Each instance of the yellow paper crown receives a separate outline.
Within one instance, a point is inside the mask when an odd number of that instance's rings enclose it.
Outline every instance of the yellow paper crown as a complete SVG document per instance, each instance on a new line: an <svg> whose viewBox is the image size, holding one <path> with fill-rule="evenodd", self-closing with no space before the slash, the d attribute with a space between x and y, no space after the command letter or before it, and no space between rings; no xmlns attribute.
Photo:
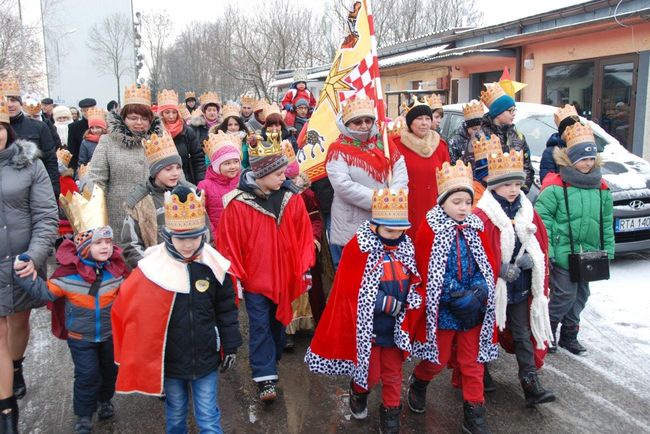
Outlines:
<svg viewBox="0 0 650 434"><path fill-rule="evenodd" d="M464 119L467 120L482 118L484 113L484 108L480 101L475 100L471 100L468 104L463 105L463 111Z"/></svg>
<svg viewBox="0 0 650 434"><path fill-rule="evenodd" d="M473 191L473 176L471 164L465 164L462 160L458 160L455 165L452 165L448 162L444 162L441 168L436 170L437 183L439 196L452 190L460 188L466 188Z"/></svg>
<svg viewBox="0 0 650 434"><path fill-rule="evenodd" d="M0 122L8 124L10 123L10 117L7 104L4 100L0 100Z"/></svg>
<svg viewBox="0 0 650 434"><path fill-rule="evenodd" d="M196 99L196 95L195 92L191 91L186 91L184 95L185 96L185 100L192 98Z"/></svg>
<svg viewBox="0 0 650 434"><path fill-rule="evenodd" d="M178 95L175 90L171 90L163 89L157 96L157 100L158 106L178 106Z"/></svg>
<svg viewBox="0 0 650 434"><path fill-rule="evenodd" d="M491 83L485 83L486 90L480 92L480 98L484 105L489 108L495 100L503 96L507 94L506 93L502 86L497 82Z"/></svg>
<svg viewBox="0 0 650 434"><path fill-rule="evenodd" d="M12 96L16 97L21 96L21 88L20 84L17 79L12 77L8 77L0 80L0 97L7 97Z"/></svg>
<svg viewBox="0 0 650 434"><path fill-rule="evenodd" d="M283 140L281 144L283 148L284 152L285 157L286 156L289 163L290 164L296 160L296 155L292 145L288 140Z"/></svg>
<svg viewBox="0 0 650 434"><path fill-rule="evenodd" d="M41 103L37 101L34 101L34 103L30 103L30 101L24 98L23 103L23 110L27 113L32 116L34 116L38 115L42 108Z"/></svg>
<svg viewBox="0 0 650 434"><path fill-rule="evenodd" d="M265 108L269 103L264 99L258 99L260 100L255 100L253 104L253 111L256 112L261 111L259 110L264 110Z"/></svg>
<svg viewBox="0 0 650 434"><path fill-rule="evenodd" d="M244 105L252 107L255 105L256 99L254 95L254 94L250 93L250 92L240 96L240 103L243 107Z"/></svg>
<svg viewBox="0 0 650 434"><path fill-rule="evenodd" d="M524 168L523 152L512 150L509 152L503 153L500 148L498 151L492 152L488 155L488 180L500 177L506 175L519 172L523 174L524 172L523 166Z"/></svg>
<svg viewBox="0 0 650 434"><path fill-rule="evenodd" d="M343 108L342 115L343 124L347 124L352 119L363 117L376 118L373 100L369 99L364 96L357 96L349 99Z"/></svg>
<svg viewBox="0 0 650 434"><path fill-rule="evenodd" d="M142 84L139 88L136 84L133 84L129 87L128 85L125 89L124 102L124 106L131 104L136 104L145 105L149 107L151 106L151 90L146 84Z"/></svg>
<svg viewBox="0 0 650 434"><path fill-rule="evenodd" d="M240 109L239 105L232 103L228 104L226 104L223 108L223 118L224 120L230 117L239 117L240 115Z"/></svg>
<svg viewBox="0 0 650 434"><path fill-rule="evenodd" d="M88 109L85 116L88 120L89 121L94 119L95 120L100 120L105 121L106 112L102 109L98 107L95 106Z"/></svg>
<svg viewBox="0 0 650 434"><path fill-rule="evenodd" d="M190 118L191 116L191 114L185 104L186 103L181 103L178 105L178 109L181 116L183 120L186 120Z"/></svg>
<svg viewBox="0 0 650 434"><path fill-rule="evenodd" d="M433 111L438 109L442 110L443 108L442 100L439 94L433 93L428 99L428 103L432 110Z"/></svg>
<svg viewBox="0 0 650 434"><path fill-rule="evenodd" d="M240 145L241 141L238 134L232 134L224 132L220 130L216 134L212 133L209 133L208 137L203 143L203 148L204 152L208 157L212 161L214 155L218 150L224 146L232 146L239 150L241 155L241 147Z"/></svg>
<svg viewBox="0 0 650 434"><path fill-rule="evenodd" d="M486 159L490 153L498 151L502 149L501 143L499 137L493 133L488 140L485 136L480 137L480 139L473 142L474 155L475 161Z"/></svg>
<svg viewBox="0 0 650 434"><path fill-rule="evenodd" d="M570 148L576 145L584 143L595 143L595 139L591 127L588 125L584 125L579 122L574 124L567 127L564 132L563 138L567 145L567 148Z"/></svg>
<svg viewBox="0 0 650 434"><path fill-rule="evenodd" d="M281 116L281 110L279 106L275 103L271 104L267 104L263 109L263 116L266 120L271 114L280 114Z"/></svg>
<svg viewBox="0 0 650 434"><path fill-rule="evenodd" d="M281 133L267 133L268 142L263 141L261 136L255 135L249 144L248 151L250 157L255 158L273 156L281 155L283 152L281 141Z"/></svg>
<svg viewBox="0 0 650 434"><path fill-rule="evenodd" d="M422 106L424 105L428 107L429 103L425 96L420 99L416 96L413 96L413 103L409 106L406 102L402 102L401 109L402 107L402 116L406 116L407 113L411 110L418 106Z"/></svg>
<svg viewBox="0 0 650 434"><path fill-rule="evenodd" d="M566 104L564 107L558 108L554 115L555 124L559 127L561 122L565 119L569 117L574 116L579 117L576 108L572 105Z"/></svg>
<svg viewBox="0 0 650 434"><path fill-rule="evenodd" d="M217 93L213 92L206 92L200 96L200 102L203 107L204 107L208 104L214 104L220 107L221 105L221 101Z"/></svg>
<svg viewBox="0 0 650 434"><path fill-rule="evenodd" d="M408 191L404 189L400 189L396 191L391 189L381 189L373 191L372 204L372 221L390 226L390 222L394 222L398 226L409 226L408 213Z"/></svg>
<svg viewBox="0 0 650 434"><path fill-rule="evenodd" d="M170 192L165 192L164 202L165 224L166 228L172 231L185 232L200 229L205 227L205 202L203 194L192 191L187 196L183 203L177 195Z"/></svg>
<svg viewBox="0 0 650 434"><path fill-rule="evenodd" d="M70 162L72 158L72 153L66 149L65 148L61 148L56 151L57 160L61 163L66 167L68 167Z"/></svg>
<svg viewBox="0 0 650 434"><path fill-rule="evenodd" d="M83 164L79 166L78 171L78 177L80 180L85 177L88 173L90 169L91 164L89 163L85 164Z"/></svg>
<svg viewBox="0 0 650 434"><path fill-rule="evenodd" d="M97 185L95 185L90 195L68 192L65 196L60 194L60 203L75 233L80 233L103 227L108 225L108 216L104 191Z"/></svg>
<svg viewBox="0 0 650 434"><path fill-rule="evenodd" d="M174 142L172 136L165 132L160 137L155 133L151 135L149 139L143 139L142 141L145 151L145 156L147 159L150 166L156 162L173 155L178 155L178 152Z"/></svg>

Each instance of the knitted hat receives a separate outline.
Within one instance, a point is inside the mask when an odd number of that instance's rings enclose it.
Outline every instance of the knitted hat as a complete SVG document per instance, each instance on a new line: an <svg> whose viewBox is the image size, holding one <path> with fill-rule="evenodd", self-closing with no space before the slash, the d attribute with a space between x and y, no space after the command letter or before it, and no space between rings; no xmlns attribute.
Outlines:
<svg viewBox="0 0 650 434"><path fill-rule="evenodd" d="M143 139L142 143L145 149L145 155L148 162L150 175L152 178L156 176L156 174L166 167L172 164L178 164L182 166L182 161L174 143L173 138L165 132L161 137L154 133L149 139Z"/></svg>
<svg viewBox="0 0 650 434"><path fill-rule="evenodd" d="M211 162L214 171L220 174L220 165L226 161L234 159L241 161L241 152L237 144L240 140L238 134L229 134L219 130L217 134L210 133L203 146L204 152L208 157Z"/></svg>
<svg viewBox="0 0 650 434"><path fill-rule="evenodd" d="M470 163L466 164L459 159L454 166L448 162L444 162L441 168L436 170L436 174L438 190L438 204L442 205L449 196L454 193L460 191L467 191L473 199L474 194L472 168Z"/></svg>
<svg viewBox="0 0 650 434"><path fill-rule="evenodd" d="M411 227L408 217L408 192L404 189L395 190L387 189L382 189L373 191L372 204L372 215L369 223L383 226L390 229L401 229L406 230Z"/></svg>
<svg viewBox="0 0 650 434"><path fill-rule="evenodd" d="M597 154L597 149L594 136L590 126L579 123L576 123L567 127L564 132L564 139L567 145L567 154L573 165L584 159L591 158L596 158Z"/></svg>
<svg viewBox="0 0 650 434"><path fill-rule="evenodd" d="M299 98L294 105L297 108L301 106L309 106L309 102L304 98Z"/></svg>
<svg viewBox="0 0 650 434"><path fill-rule="evenodd" d="M409 106L406 106L406 112L405 117L408 128L416 118L420 116L428 116L432 119L432 110L428 103L422 102L415 95L413 103Z"/></svg>
<svg viewBox="0 0 650 434"><path fill-rule="evenodd" d="M502 148L491 152L487 157L488 161L488 170L487 185L488 189L493 189L498 186L507 183L518 181L525 182L526 176L524 168L523 152L512 150L503 154Z"/></svg>
<svg viewBox="0 0 650 434"><path fill-rule="evenodd" d="M250 141L248 150L250 167L253 173L254 178L259 179L264 177L288 165L288 160L282 149L281 138L278 133L267 133L268 141L263 141L260 136L252 136Z"/></svg>
<svg viewBox="0 0 650 434"><path fill-rule="evenodd" d="M485 83L486 91L481 91L480 98L483 103L488 109L491 117L495 118L505 111L515 106L515 100L510 95L509 96L498 82L492 83Z"/></svg>
<svg viewBox="0 0 650 434"><path fill-rule="evenodd" d="M52 113L52 115L55 121L56 122L59 118L66 117L70 120L72 120L72 114L69 108L65 106L60 105L58 106L53 108Z"/></svg>

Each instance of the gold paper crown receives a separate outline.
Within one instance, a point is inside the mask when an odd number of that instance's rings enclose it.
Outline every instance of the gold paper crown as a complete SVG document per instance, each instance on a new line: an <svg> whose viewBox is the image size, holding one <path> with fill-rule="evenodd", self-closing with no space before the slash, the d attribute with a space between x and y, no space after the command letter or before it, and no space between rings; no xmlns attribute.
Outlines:
<svg viewBox="0 0 650 434"><path fill-rule="evenodd" d="M151 106L151 90L146 84L142 84L139 88L136 84L132 84L129 88L128 85L125 89L124 102L124 106L131 104L136 104L145 105L149 107Z"/></svg>
<svg viewBox="0 0 650 434"><path fill-rule="evenodd" d="M0 97L5 97L12 96L16 97L21 96L21 88L20 84L17 79L8 77L0 80Z"/></svg>
<svg viewBox="0 0 650 434"><path fill-rule="evenodd" d="M232 146L241 151L241 146L238 144L241 143L238 134L232 134L224 132L220 130L215 134L213 133L209 133L208 137L203 143L203 148L204 152L212 162L213 156L217 151L217 150L227 145Z"/></svg>
<svg viewBox="0 0 650 434"><path fill-rule="evenodd" d="M497 178L512 173L519 172L523 174L524 168L523 152L514 150L505 153L504 154L500 148L498 151L490 153L487 158L488 160L488 179Z"/></svg>
<svg viewBox="0 0 650 434"><path fill-rule="evenodd" d="M182 232L200 229L205 227L205 202L203 194L192 191L186 196L186 201L182 202L178 196L169 192L165 192L164 205L165 221L165 225L168 230Z"/></svg>
<svg viewBox="0 0 650 434"><path fill-rule="evenodd" d="M254 94L250 93L250 92L240 96L240 102L242 106L245 105L253 107L255 105L256 99L254 95Z"/></svg>
<svg viewBox="0 0 650 434"><path fill-rule="evenodd" d="M576 108L572 105L566 104L564 107L558 108L554 115L555 124L559 127L561 122L565 119L569 117L574 116L579 117Z"/></svg>
<svg viewBox="0 0 650 434"><path fill-rule="evenodd" d="M441 168L436 170L437 183L439 196L454 189L461 188L467 188L473 191L473 176L471 164L465 164L462 160L458 160L455 165L451 165L449 162L444 162Z"/></svg>
<svg viewBox="0 0 650 434"><path fill-rule="evenodd" d="M192 98L196 99L196 95L195 92L191 91L186 91L184 95L185 95L185 100Z"/></svg>
<svg viewBox="0 0 650 434"><path fill-rule="evenodd" d="M190 112L185 104L186 103L181 103L178 105L178 109L181 116L183 120L186 120L190 118L191 117L191 113Z"/></svg>
<svg viewBox="0 0 650 434"><path fill-rule="evenodd" d="M473 144L474 154L475 161L486 159L490 153L500 151L502 148L500 140L498 136L493 133L488 140L485 136L481 136L479 140L474 140Z"/></svg>
<svg viewBox="0 0 650 434"><path fill-rule="evenodd" d="M268 104L264 107L263 112L263 116L266 120L271 114L280 114L281 116L281 110L279 106L275 103L271 104Z"/></svg>
<svg viewBox="0 0 650 434"><path fill-rule="evenodd" d="M393 121L389 122L386 126L388 134L392 135L396 135L401 134L401 131L407 126L405 120L403 116L399 116Z"/></svg>
<svg viewBox="0 0 650 434"><path fill-rule="evenodd" d="M240 115L240 109L239 105L232 103L228 104L226 104L223 108L223 118L224 120L230 117L239 117Z"/></svg>
<svg viewBox="0 0 650 434"><path fill-rule="evenodd" d="M427 106L429 105L427 100L425 96L420 100L417 96L413 96L413 103L409 106L406 102L402 102L401 109L402 107L402 116L406 116L407 113L414 108L418 106L423 106L423 105Z"/></svg>
<svg viewBox="0 0 650 434"><path fill-rule="evenodd" d="M23 110L30 115L34 116L38 115L42 108L41 103L37 101L33 102L35 103L30 103L28 99L24 99L23 102Z"/></svg>
<svg viewBox="0 0 650 434"><path fill-rule="evenodd" d="M257 135L253 135L252 143L249 142L248 152L250 157L255 158L273 156L281 155L283 152L281 141L281 133L267 133L268 141L264 142L261 136Z"/></svg>
<svg viewBox="0 0 650 434"><path fill-rule="evenodd" d="M253 111L256 112L262 110L264 110L267 105L269 104L264 98L257 100L254 101L253 106Z"/></svg>
<svg viewBox="0 0 650 434"><path fill-rule="evenodd" d="M497 82L491 83L485 83L486 91L481 91L480 98L484 105L489 108L492 104L495 101L506 94L502 86Z"/></svg>
<svg viewBox="0 0 650 434"><path fill-rule="evenodd" d="M357 96L349 99L343 108L342 117L343 123L347 124L351 119L367 116L367 117L376 118L373 100L369 99L364 96Z"/></svg>
<svg viewBox="0 0 650 434"><path fill-rule="evenodd" d="M178 93L174 90L170 90L164 89L158 93L157 98L158 106L178 106Z"/></svg>
<svg viewBox="0 0 650 434"><path fill-rule="evenodd" d="M579 122L574 124L567 127L564 132L563 138L567 145L567 148L570 148L576 145L584 143L595 143L595 139L591 127L588 125L584 125Z"/></svg>
<svg viewBox="0 0 650 434"><path fill-rule="evenodd" d="M442 101L440 95L433 93L428 99L428 103L432 110L432 111L440 109L442 111L443 107Z"/></svg>
<svg viewBox="0 0 650 434"><path fill-rule="evenodd" d="M100 108L95 106L88 109L85 116L88 120L89 121L94 119L96 120L100 120L105 121L106 113L103 109Z"/></svg>
<svg viewBox="0 0 650 434"><path fill-rule="evenodd" d="M88 173L90 169L90 161L89 163L80 165L78 169L78 179L80 179L80 180L85 177Z"/></svg>
<svg viewBox="0 0 650 434"><path fill-rule="evenodd" d="M155 133L151 135L149 139L143 139L142 143L145 149L145 155L150 165L165 158L179 154L171 136L166 132L159 136Z"/></svg>
<svg viewBox="0 0 650 434"><path fill-rule="evenodd" d="M90 195L86 194L82 195L77 192L68 192L65 196L60 194L60 203L75 233L80 233L103 227L108 225L108 216L104 191L97 185L95 185Z"/></svg>
<svg viewBox="0 0 650 434"><path fill-rule="evenodd" d="M8 124L10 123L10 116L8 111L8 107L7 103L3 100L0 100L0 122Z"/></svg>
<svg viewBox="0 0 650 434"><path fill-rule="evenodd" d="M72 158L72 153L66 149L65 148L61 148L56 151L57 160L61 163L66 167L68 167L70 162Z"/></svg>
<svg viewBox="0 0 650 434"><path fill-rule="evenodd" d="M296 155L292 145L288 140L283 140L281 144L283 148L284 154L287 158L289 164L290 164L296 160Z"/></svg>
<svg viewBox="0 0 650 434"><path fill-rule="evenodd" d="M215 104L220 107L221 105L221 101L217 93L213 92L206 92L200 96L200 102L203 107L204 107L208 104Z"/></svg>
<svg viewBox="0 0 650 434"><path fill-rule="evenodd" d="M484 113L484 108L480 101L475 100L471 100L468 104L463 105L463 111L464 119L467 120L482 118Z"/></svg>
<svg viewBox="0 0 650 434"><path fill-rule="evenodd" d="M372 204L372 220L376 222L381 222L390 227L390 222L395 222L397 226L410 226L408 222L408 191L404 189L400 189L396 191L391 189L381 189L373 191Z"/></svg>

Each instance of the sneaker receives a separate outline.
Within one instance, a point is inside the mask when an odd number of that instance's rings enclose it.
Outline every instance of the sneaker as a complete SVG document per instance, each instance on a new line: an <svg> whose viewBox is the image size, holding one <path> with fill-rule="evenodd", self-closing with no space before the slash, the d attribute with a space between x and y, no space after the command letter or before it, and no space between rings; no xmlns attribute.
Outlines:
<svg viewBox="0 0 650 434"><path fill-rule="evenodd" d="M262 402L269 403L274 402L277 398L277 387L274 381L268 380L270 381L265 381L258 383L259 394L259 398Z"/></svg>
<svg viewBox="0 0 650 434"><path fill-rule="evenodd" d="M349 392L349 402L350 410L352 415L355 419L360 420L367 418L367 405L368 393L360 393L355 391L351 381Z"/></svg>
<svg viewBox="0 0 650 434"><path fill-rule="evenodd" d="M74 428L74 434L90 434L92 430L92 416L80 416L75 423Z"/></svg>
<svg viewBox="0 0 650 434"><path fill-rule="evenodd" d="M102 420L112 418L114 415L114 408L110 400L109 401L103 402L99 402L98 406L97 415L98 413L98 418Z"/></svg>

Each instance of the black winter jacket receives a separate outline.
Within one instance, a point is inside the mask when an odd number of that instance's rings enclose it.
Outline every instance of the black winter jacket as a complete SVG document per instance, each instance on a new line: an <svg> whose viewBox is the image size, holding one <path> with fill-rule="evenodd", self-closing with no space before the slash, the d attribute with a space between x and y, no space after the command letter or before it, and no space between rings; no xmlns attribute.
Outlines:
<svg viewBox="0 0 650 434"><path fill-rule="evenodd" d="M206 170L204 153L200 142L194 130L190 127L184 126L183 131L174 138L174 142L178 152L182 160L182 165L185 177L188 182L197 185L200 181L204 179Z"/></svg>
<svg viewBox="0 0 650 434"><path fill-rule="evenodd" d="M72 123L68 127L68 135L67 140L68 150L73 154L69 167L77 168L78 163L78 159L80 151L82 141L85 133L89 128L88 120L86 118L82 118Z"/></svg>
<svg viewBox="0 0 650 434"><path fill-rule="evenodd" d="M58 165L55 145L48 126L43 122L27 118L22 112L10 119L10 123L18 138L35 143L41 152L41 159L51 180L55 198L59 198L60 189Z"/></svg>
<svg viewBox="0 0 650 434"><path fill-rule="evenodd" d="M173 378L188 379L195 379L203 377L217 368L222 360L222 354L234 354L242 343L238 319L238 309L235 302L235 293L230 275L226 274L224 283L220 284L208 266L192 261L188 266L191 285L189 294L177 293L169 322L165 352L165 376ZM207 290L200 284L207 281Z"/></svg>

